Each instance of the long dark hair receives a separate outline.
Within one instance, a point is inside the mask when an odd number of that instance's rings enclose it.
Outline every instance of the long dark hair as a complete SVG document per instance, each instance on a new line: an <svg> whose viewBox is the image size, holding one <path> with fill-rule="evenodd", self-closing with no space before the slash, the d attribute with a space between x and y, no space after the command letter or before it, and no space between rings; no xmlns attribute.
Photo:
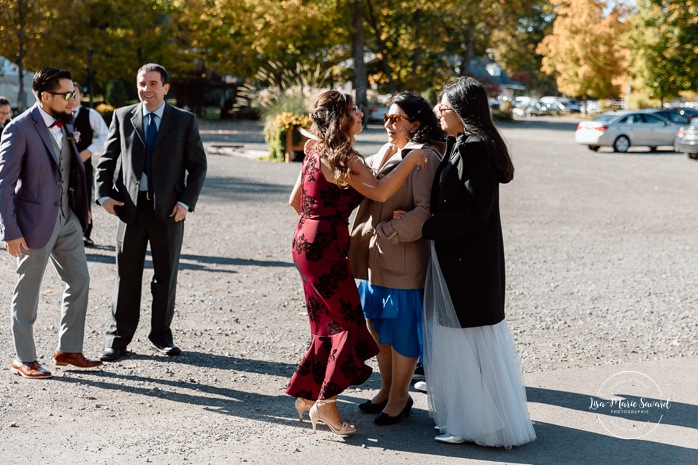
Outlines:
<svg viewBox="0 0 698 465"><path fill-rule="evenodd" d="M396 94L391 101L398 106L404 111L411 122L419 121L419 127L415 132L411 134L410 140L419 143L425 143L443 138L443 132L440 127L438 120L427 100L417 93L411 92L404 92Z"/></svg>
<svg viewBox="0 0 698 465"><path fill-rule="evenodd" d="M477 136L485 142L488 148L488 154L499 174L499 181L505 183L511 181L514 176L514 167L506 145L492 120L486 91L483 85L477 80L471 77L463 77L446 86L443 92L456 113L460 118L464 126L465 133Z"/></svg>
<svg viewBox="0 0 698 465"><path fill-rule="evenodd" d="M348 187L348 179L351 173L347 163L350 157L359 153L353 149L354 137L349 133L349 128L352 122L353 100L351 96L335 90L323 92L316 101L314 110L310 115L313 122L311 130L318 138L316 146L320 156L328 161L333 171L337 184L341 187Z"/></svg>

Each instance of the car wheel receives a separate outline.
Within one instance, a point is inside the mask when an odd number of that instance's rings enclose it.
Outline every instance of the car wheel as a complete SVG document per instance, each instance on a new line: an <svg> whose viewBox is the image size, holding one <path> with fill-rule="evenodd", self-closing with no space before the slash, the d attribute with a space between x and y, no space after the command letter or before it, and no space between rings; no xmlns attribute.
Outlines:
<svg viewBox="0 0 698 465"><path fill-rule="evenodd" d="M619 136L615 141L613 145L614 151L617 152L623 153L627 152L627 151L630 146L630 140L625 136Z"/></svg>
<svg viewBox="0 0 698 465"><path fill-rule="evenodd" d="M592 145L590 145L588 146L589 150L590 150L595 152L599 150L600 146Z"/></svg>
<svg viewBox="0 0 698 465"><path fill-rule="evenodd" d="M650 146L649 148L650 152L655 152L657 149L657 147L655 146Z"/></svg>

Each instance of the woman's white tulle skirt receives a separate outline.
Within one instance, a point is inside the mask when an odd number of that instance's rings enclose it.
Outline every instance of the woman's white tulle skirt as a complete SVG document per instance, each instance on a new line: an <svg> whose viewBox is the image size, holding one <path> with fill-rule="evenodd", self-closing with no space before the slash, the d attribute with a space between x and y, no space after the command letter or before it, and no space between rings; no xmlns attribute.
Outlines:
<svg viewBox="0 0 698 465"><path fill-rule="evenodd" d="M484 446L511 447L533 441L536 437L528 412L526 395L518 356L510 329L506 320L494 325L471 328L460 328L432 243L432 251L425 291L424 322L424 361L430 413L443 433L447 433Z"/></svg>

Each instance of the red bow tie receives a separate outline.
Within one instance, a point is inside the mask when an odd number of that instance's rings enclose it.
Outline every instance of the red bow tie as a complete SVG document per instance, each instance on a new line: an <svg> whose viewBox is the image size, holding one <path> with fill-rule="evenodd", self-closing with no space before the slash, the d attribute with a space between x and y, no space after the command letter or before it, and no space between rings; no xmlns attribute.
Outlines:
<svg viewBox="0 0 698 465"><path fill-rule="evenodd" d="M49 129L55 127L61 128L63 126L63 122L61 121L54 121L49 127Z"/></svg>

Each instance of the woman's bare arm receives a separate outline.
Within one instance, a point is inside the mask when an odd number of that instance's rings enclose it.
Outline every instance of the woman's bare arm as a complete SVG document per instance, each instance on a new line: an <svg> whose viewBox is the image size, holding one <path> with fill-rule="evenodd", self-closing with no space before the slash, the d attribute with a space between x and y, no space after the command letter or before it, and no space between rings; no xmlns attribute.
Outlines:
<svg viewBox="0 0 698 465"><path fill-rule="evenodd" d="M302 173L299 174L298 178L295 184L289 199L289 205L295 209L296 213L300 215L301 211L301 191Z"/></svg>
<svg viewBox="0 0 698 465"><path fill-rule="evenodd" d="M405 181L415 166L424 166L426 159L425 153L421 150L415 150L410 152L398 166L384 177L379 180L376 178L370 168L358 157L354 157L350 160L349 165L352 173L349 179L349 185L364 196L368 198L379 202L383 202L390 198L401 186Z"/></svg>

